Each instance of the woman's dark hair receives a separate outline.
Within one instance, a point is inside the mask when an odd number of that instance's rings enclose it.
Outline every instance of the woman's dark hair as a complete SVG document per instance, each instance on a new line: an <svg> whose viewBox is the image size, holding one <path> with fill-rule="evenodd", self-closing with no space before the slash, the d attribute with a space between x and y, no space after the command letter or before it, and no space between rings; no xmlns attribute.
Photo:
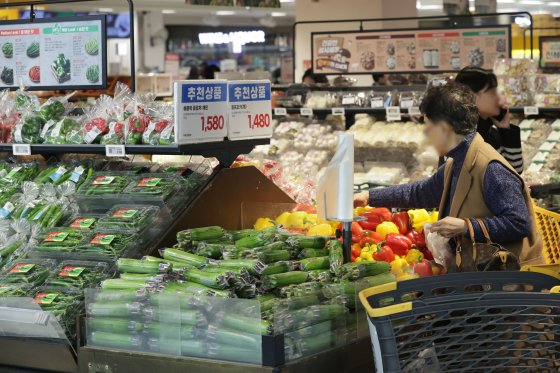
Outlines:
<svg viewBox="0 0 560 373"><path fill-rule="evenodd" d="M308 77L312 78L315 84L328 84L328 80L326 76L324 75L315 74L311 68L305 71L303 76L302 77L302 82Z"/></svg>
<svg viewBox="0 0 560 373"><path fill-rule="evenodd" d="M462 84L452 83L448 83L450 84L429 88L425 95L420 106L420 111L433 122L438 122L443 121L451 125L456 134L466 135L476 130L479 117L478 109L476 103L476 98L473 92L466 86Z"/></svg>
<svg viewBox="0 0 560 373"><path fill-rule="evenodd" d="M468 66L459 71L455 79L455 82L463 84L467 86L475 93L485 90L491 89L497 87L498 83L496 75L493 72L485 70L481 68L473 66Z"/></svg>
<svg viewBox="0 0 560 373"><path fill-rule="evenodd" d="M314 78L314 74L312 69L310 68L308 69L304 72L304 73L302 77L302 81L303 81L307 78L309 77Z"/></svg>

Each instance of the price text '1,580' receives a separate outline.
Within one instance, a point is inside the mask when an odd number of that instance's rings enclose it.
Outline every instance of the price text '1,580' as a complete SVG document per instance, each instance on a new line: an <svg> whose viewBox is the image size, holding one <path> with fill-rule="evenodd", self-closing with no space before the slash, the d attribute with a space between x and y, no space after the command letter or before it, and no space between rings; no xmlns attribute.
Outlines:
<svg viewBox="0 0 560 373"><path fill-rule="evenodd" d="M220 115L216 115L216 116L201 117L201 128L203 132L219 130L223 130L225 121L224 116Z"/></svg>

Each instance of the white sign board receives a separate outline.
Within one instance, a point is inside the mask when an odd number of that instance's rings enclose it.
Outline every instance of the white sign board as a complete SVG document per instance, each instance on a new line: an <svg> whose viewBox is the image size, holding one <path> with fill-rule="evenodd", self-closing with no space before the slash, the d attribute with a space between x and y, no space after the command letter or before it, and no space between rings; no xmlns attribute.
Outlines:
<svg viewBox="0 0 560 373"><path fill-rule="evenodd" d="M175 128L176 140L178 144L218 141L222 141L227 134L227 80L188 80L174 82L175 112Z"/></svg>
<svg viewBox="0 0 560 373"><path fill-rule="evenodd" d="M228 99L229 111L228 138L232 140L236 140L252 138L270 138L273 134L271 121L272 117L271 96L271 82L267 80L256 80L254 81L230 81L228 85Z"/></svg>

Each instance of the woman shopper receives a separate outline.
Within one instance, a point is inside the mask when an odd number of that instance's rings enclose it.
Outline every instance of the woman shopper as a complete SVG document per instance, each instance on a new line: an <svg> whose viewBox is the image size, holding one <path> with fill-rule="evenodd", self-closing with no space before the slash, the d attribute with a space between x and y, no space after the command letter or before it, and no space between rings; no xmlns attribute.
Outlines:
<svg viewBox="0 0 560 373"><path fill-rule="evenodd" d="M452 83L441 87L430 88L423 99L420 109L426 118L425 135L428 141L440 155L448 158L446 164L440 167L432 177L413 183L366 191L356 195L354 201L355 205L364 205L409 208L439 208L440 220L432 225L432 231L465 244L472 245L468 236L469 224L473 226L475 242L485 242L484 230L476 219L480 218L487 229L491 240L505 247L522 260L530 253L537 253L540 242L537 235L530 195L523 181L507 161L477 134L478 111L476 98L473 92L464 85Z"/></svg>
<svg viewBox="0 0 560 373"><path fill-rule="evenodd" d="M523 160L521 144L520 128L510 124L510 115L508 110L503 117L497 119L503 107L500 102L500 97L497 92L497 87L498 83L496 75L492 72L487 71L478 67L470 66L462 69L456 76L455 81L467 86L475 93L478 110L480 116L477 127L477 131L487 143L488 143L502 155L519 174L523 171Z"/></svg>

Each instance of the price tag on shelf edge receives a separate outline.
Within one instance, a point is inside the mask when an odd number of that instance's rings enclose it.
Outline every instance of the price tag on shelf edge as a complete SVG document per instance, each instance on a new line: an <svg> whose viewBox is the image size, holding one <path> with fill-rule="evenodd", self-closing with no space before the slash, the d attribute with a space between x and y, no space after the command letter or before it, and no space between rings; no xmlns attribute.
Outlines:
<svg viewBox="0 0 560 373"><path fill-rule="evenodd" d="M415 106L412 106L408 108L408 114L411 115L417 116L421 115L421 113L419 107Z"/></svg>
<svg viewBox="0 0 560 373"><path fill-rule="evenodd" d="M106 151L106 156L109 157L124 157L126 154L124 145L106 145L105 149Z"/></svg>
<svg viewBox="0 0 560 373"><path fill-rule="evenodd" d="M228 113L227 90L227 80L187 80L185 81L175 81L174 86L175 106L175 133L178 144L221 141L227 136L227 119Z"/></svg>
<svg viewBox="0 0 560 373"><path fill-rule="evenodd" d="M400 121L401 119L401 114L400 107L396 106L391 106L393 107L387 107L386 110L386 120L389 121Z"/></svg>
<svg viewBox="0 0 560 373"><path fill-rule="evenodd" d="M31 155L31 146L28 144L13 144L12 147L12 151L13 155L20 156L27 156Z"/></svg>
<svg viewBox="0 0 560 373"><path fill-rule="evenodd" d="M535 106L525 106L524 109L524 115L538 115L539 113L539 108Z"/></svg>
<svg viewBox="0 0 560 373"><path fill-rule="evenodd" d="M331 111L332 115L344 116L345 114L345 108L332 108Z"/></svg>
<svg viewBox="0 0 560 373"><path fill-rule="evenodd" d="M286 116L287 114L287 109L285 108L274 108L274 115L277 116Z"/></svg>
<svg viewBox="0 0 560 373"><path fill-rule="evenodd" d="M228 86L228 104L229 108L228 113L229 118L228 133L229 140L236 140L254 138L268 138L272 137L272 131L271 84L269 80L254 80L252 81L229 81Z"/></svg>
<svg viewBox="0 0 560 373"><path fill-rule="evenodd" d="M301 108L300 111L300 115L305 116L313 116L313 109L311 108Z"/></svg>

